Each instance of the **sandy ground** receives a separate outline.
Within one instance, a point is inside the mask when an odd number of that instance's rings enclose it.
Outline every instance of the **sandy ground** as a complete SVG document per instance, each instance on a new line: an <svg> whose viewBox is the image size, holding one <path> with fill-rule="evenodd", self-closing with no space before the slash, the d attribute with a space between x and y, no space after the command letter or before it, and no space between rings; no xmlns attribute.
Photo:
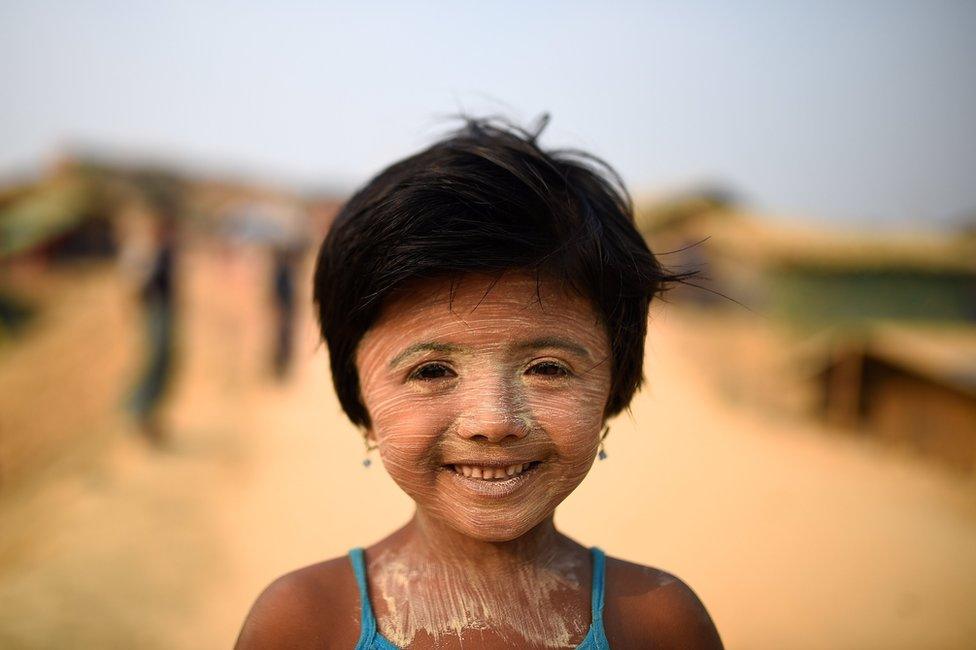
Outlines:
<svg viewBox="0 0 976 650"><path fill-rule="evenodd" d="M78 435L77 393L96 380L100 391L121 392L135 364L134 315L119 284L107 277L93 283L109 293L95 318L60 319L23 344L36 352L0 356L0 387L17 386L51 343L72 334L79 345L95 351L62 372L82 376L82 382L49 378L58 388L22 390L17 400L4 401L4 437L66 431L64 448L0 494L0 648L229 648L254 595L277 574L375 541L410 517L410 504L377 464L364 470L362 445L332 395L327 366L306 308L292 381L280 385L267 378L266 278L252 258L193 254L186 256L183 361L171 408L172 445L161 453L143 444L106 398L97 403L101 418L86 413ZM556 520L566 532L611 554L664 568L684 578L707 604L729 648L968 648L976 644L976 487L971 479L862 440L727 403L714 388L713 377L724 361L710 329L672 307L654 315L647 357L648 386L635 401L632 414L613 422L605 460L559 510ZM25 412L53 423L24 432ZM105 326L75 333L76 322L100 322Z"/></svg>

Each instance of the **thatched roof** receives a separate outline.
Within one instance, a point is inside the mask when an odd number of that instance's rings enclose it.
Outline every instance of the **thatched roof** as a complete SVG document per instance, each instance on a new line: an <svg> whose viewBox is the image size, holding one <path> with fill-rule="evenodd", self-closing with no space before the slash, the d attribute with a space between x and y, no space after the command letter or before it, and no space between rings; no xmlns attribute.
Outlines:
<svg viewBox="0 0 976 650"><path fill-rule="evenodd" d="M840 357L851 354L874 358L918 376L976 397L976 325L912 325L884 321L856 330L838 330L822 333L804 347L802 355L815 364L811 368L814 374L820 374Z"/></svg>
<svg viewBox="0 0 976 650"><path fill-rule="evenodd" d="M777 220L731 209L707 209L703 202L699 211L686 204L687 210L658 213L651 211L641 212L643 230L653 244L661 240L704 241L704 248L709 254L734 261L783 268L819 268L832 270L907 269L936 273L955 272L976 275L976 239L952 233L843 230L811 225L785 219ZM657 214L656 221L646 215Z"/></svg>
<svg viewBox="0 0 976 650"><path fill-rule="evenodd" d="M84 218L91 199L89 188L82 182L70 178L59 182L39 185L35 189L0 209L0 259L29 250L70 230Z"/></svg>

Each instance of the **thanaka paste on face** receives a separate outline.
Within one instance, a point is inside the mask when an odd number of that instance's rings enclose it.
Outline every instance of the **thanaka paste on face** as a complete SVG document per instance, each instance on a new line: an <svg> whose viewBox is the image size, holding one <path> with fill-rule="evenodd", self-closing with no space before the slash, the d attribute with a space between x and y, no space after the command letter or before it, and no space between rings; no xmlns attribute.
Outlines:
<svg viewBox="0 0 976 650"><path fill-rule="evenodd" d="M417 503L418 515L469 539L484 542L510 542L551 520L554 509L585 477L596 455L610 383L610 350L605 330L588 300L552 282L521 274L507 274L498 279L467 275L458 282L431 280L418 283L388 302L379 319L359 343L357 362L363 399L372 422L369 434L377 441L383 463L393 479ZM418 561L406 547L371 560L370 571L388 607L379 627L399 645L408 645L421 630L434 637L460 634L463 629L516 629L533 645L566 646L589 622L537 614L554 611L552 599L578 583L578 567L525 565L521 575L506 578L532 601L527 609L518 600L490 598L494 577L459 568L480 558L456 555L453 563L436 563L426 570L442 572L438 579L410 580ZM488 496L448 466L458 463L491 465L536 462L509 494Z"/></svg>

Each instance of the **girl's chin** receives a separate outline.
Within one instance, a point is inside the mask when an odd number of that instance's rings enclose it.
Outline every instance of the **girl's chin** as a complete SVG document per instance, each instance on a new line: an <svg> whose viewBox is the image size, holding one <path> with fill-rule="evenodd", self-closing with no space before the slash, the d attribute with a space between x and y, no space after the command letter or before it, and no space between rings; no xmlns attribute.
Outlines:
<svg viewBox="0 0 976 650"><path fill-rule="evenodd" d="M534 526L528 526L516 528L507 527L503 529L496 528L492 531L487 523L485 527L470 528L454 527L458 532L474 540L489 543L501 543L513 541L523 536L534 528Z"/></svg>
<svg viewBox="0 0 976 650"><path fill-rule="evenodd" d="M484 542L501 543L515 540L525 535L531 531L549 516L551 512L527 516L514 513L492 512L494 513L483 513L483 517L473 513L463 517L439 515L437 519L455 532L473 540Z"/></svg>

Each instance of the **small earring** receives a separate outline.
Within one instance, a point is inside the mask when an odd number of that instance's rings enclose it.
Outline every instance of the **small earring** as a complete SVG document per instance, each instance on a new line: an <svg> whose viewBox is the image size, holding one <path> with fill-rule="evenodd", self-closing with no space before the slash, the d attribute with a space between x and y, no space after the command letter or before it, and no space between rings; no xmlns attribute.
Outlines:
<svg viewBox="0 0 976 650"><path fill-rule="evenodd" d="M363 466L368 469L371 466L372 462L371 458L369 456L370 452L378 447L376 444L370 444L370 441L367 435L363 435L363 440L365 448L365 457L362 462Z"/></svg>
<svg viewBox="0 0 976 650"><path fill-rule="evenodd" d="M609 426L606 426L603 431L600 440L600 445L598 454L598 458L601 462L607 458L607 454L605 450L605 446L604 442L609 432Z"/></svg>

